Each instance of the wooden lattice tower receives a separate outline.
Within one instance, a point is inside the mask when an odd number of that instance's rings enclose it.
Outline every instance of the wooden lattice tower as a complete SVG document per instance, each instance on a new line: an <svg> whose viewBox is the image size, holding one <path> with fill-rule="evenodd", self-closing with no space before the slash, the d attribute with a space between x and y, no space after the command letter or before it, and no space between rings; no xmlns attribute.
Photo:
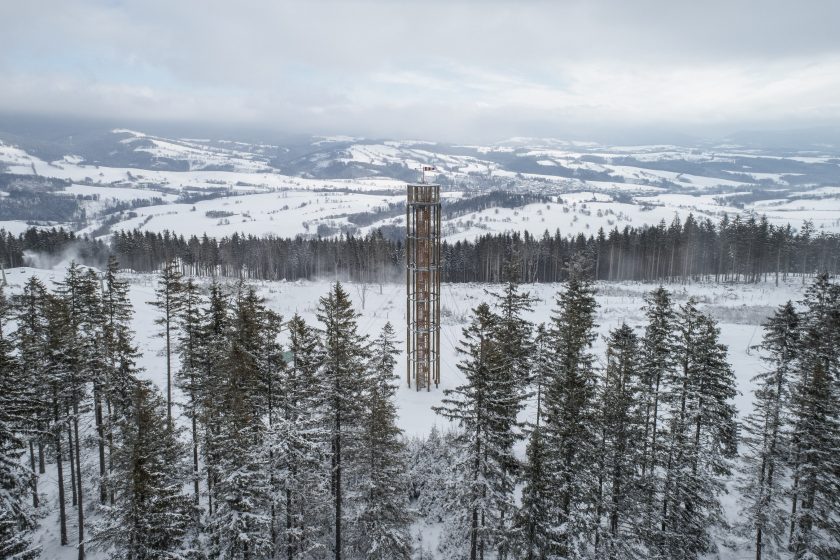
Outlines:
<svg viewBox="0 0 840 560"><path fill-rule="evenodd" d="M406 318L407 326L406 346L407 356L407 381L410 388L413 384L418 391L424 388L428 391L433 383L437 387L440 382L440 335L441 253L441 218L440 185L421 183L407 185L406 224L406 280L407 302Z"/></svg>

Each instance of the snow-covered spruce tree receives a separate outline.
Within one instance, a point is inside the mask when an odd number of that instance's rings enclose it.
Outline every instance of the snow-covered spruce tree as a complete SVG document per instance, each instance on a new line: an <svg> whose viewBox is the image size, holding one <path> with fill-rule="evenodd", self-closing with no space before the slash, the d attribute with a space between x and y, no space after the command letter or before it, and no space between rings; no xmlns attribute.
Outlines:
<svg viewBox="0 0 840 560"><path fill-rule="evenodd" d="M794 409L799 448L794 473L797 483L796 492L797 508L793 515L793 531L791 537L791 549L796 560L812 560L837 557L840 552L840 521L836 478L840 463L837 458L836 443L840 429L838 425L836 396L832 394L831 382L821 362L813 362L813 368L796 388Z"/></svg>
<svg viewBox="0 0 840 560"><path fill-rule="evenodd" d="M16 376L21 387L26 389L26 407L18 406L17 413L26 417L27 421L20 424L22 431L18 434L28 439L30 468L32 472L33 507L37 509L39 505L38 488L38 475L41 470L35 468L35 442L39 449L39 465L44 465L44 446L49 441L50 410L50 394L43 382L46 377L46 344L47 318L45 314L46 289L38 278L32 275L27 281L21 294L17 297L13 307L6 302L0 302L0 306L6 306L0 312L8 315L13 309L17 329L7 336L5 343L10 350L12 344L17 350L16 360L18 367ZM12 370L7 369L7 382L12 383Z"/></svg>
<svg viewBox="0 0 840 560"><path fill-rule="evenodd" d="M644 511L645 503L641 475L645 449L638 444L644 433L646 403L640 399L643 388L640 372L639 339L628 325L623 325L611 332L608 341L606 366L600 398L602 437L600 455L601 464L599 518L601 525L596 541L596 556L613 560L627 560L647 557L643 540Z"/></svg>
<svg viewBox="0 0 840 560"><path fill-rule="evenodd" d="M101 289L102 280L94 269L88 269L84 275L81 292L83 314L81 318L83 351L83 362L86 372L85 377L92 382L93 392L93 407L99 468L97 484L100 504L104 504L108 498L105 446L105 422L103 402L106 398L110 380L107 352L108 348L105 342L105 326L103 302Z"/></svg>
<svg viewBox="0 0 840 560"><path fill-rule="evenodd" d="M523 484L521 506L516 517L517 539L515 550L519 557L531 560L546 558L550 549L550 545L546 528L550 526L553 518L551 514L552 506L549 487L552 482L546 469L546 454L543 431L546 384L551 376L551 352L549 336L544 324L538 326L534 341L530 379L535 396L534 418L527 426L528 436L525 464L522 469L521 480Z"/></svg>
<svg viewBox="0 0 840 560"><path fill-rule="evenodd" d="M265 444L268 449L271 529L271 541L275 551L279 550L279 527L282 515L278 512L279 502L282 500L279 481L275 468L275 450L272 440L278 426L282 421L282 396L286 365L283 355L283 350L279 338L283 323L282 317L266 307L264 299L259 297L252 286L247 286L242 297L251 302L257 326L253 339L245 349L245 353L253 357L257 375L255 392L260 415L264 418L267 425Z"/></svg>
<svg viewBox="0 0 840 560"><path fill-rule="evenodd" d="M724 492L726 479L731 473L731 460L736 454L737 428L732 400L736 394L734 376L726 359L727 348L719 342L719 330L713 320L699 311L694 300L690 299L679 310L677 321L679 327L676 350L678 369L667 377L663 401L668 410L668 427L662 438L668 454L665 459L660 532L658 545L663 558L694 560L698 554L713 552L716 547L710 533L711 528L725 524L719 495Z"/></svg>
<svg viewBox="0 0 840 560"><path fill-rule="evenodd" d="M84 377L93 383L93 405L99 470L97 482L100 503L104 504L108 497L105 446L105 422L103 404L110 379L107 358L107 348L104 337L105 322L100 289L101 281L97 273L92 269L88 269L83 276L78 294L81 304L79 317L82 328L80 341L83 345L82 361L86 373Z"/></svg>
<svg viewBox="0 0 840 560"><path fill-rule="evenodd" d="M550 524L534 528L543 541L549 543L549 556L573 559L585 557L594 540L598 486L596 460L600 438L597 423L597 376L593 366L592 344L595 338L595 290L589 278L586 262L580 256L570 264L567 288L557 296L557 307L553 314L549 332L551 344L552 375L546 384L544 414L543 443L545 450L545 468L549 478L547 501L552 504Z"/></svg>
<svg viewBox="0 0 840 560"><path fill-rule="evenodd" d="M103 341L108 375L105 389L106 411L109 416L113 415L119 418L122 414L122 410L130 404L135 386L138 352L133 340L133 329L131 322L134 311L129 298L129 286L127 281L119 278L119 264L113 256L109 258L103 280L102 303L103 327Z"/></svg>
<svg viewBox="0 0 840 560"><path fill-rule="evenodd" d="M215 508L208 520L208 528L211 534L210 553L215 556L234 559L262 558L272 555L275 549L271 539L271 490L269 482L269 449L266 442L265 403L260 384L261 374L257 358L258 348L261 342L262 317L261 302L252 289L239 287L231 319L230 340L221 366L215 373L217 380L213 384L215 394L211 410L216 419L213 423L211 436L216 474L211 491L215 501Z"/></svg>
<svg viewBox="0 0 840 560"><path fill-rule="evenodd" d="M448 492L448 486L454 457L452 441L454 435L450 432L442 432L434 424L427 436L411 438L408 443L409 463L409 485L412 504L422 519L432 523L439 523L443 521L445 516L445 509L443 505Z"/></svg>
<svg viewBox="0 0 840 560"><path fill-rule="evenodd" d="M225 370L232 337L232 329L229 308L230 301L219 283L214 281L210 286L207 306L201 311L196 354L198 362L198 371L195 376L193 389L198 398L195 412L198 418L198 427L202 434L202 452L207 483L208 514L213 514L215 510L213 487L218 478L218 467L220 460L220 448L215 438L220 432L222 419L220 412L223 408L221 398L226 380Z"/></svg>
<svg viewBox="0 0 840 560"><path fill-rule="evenodd" d="M342 531L350 504L346 503L348 496L352 496L356 489L352 487L345 488L345 483L353 480L353 466L360 458L360 434L367 405L365 398L369 382L367 378L368 340L357 332L357 314L354 310L348 294L337 281L328 294L320 299L317 316L323 327L323 348L320 378L322 404L325 426L329 431L329 455L334 515L331 528L333 539L332 553L335 559L339 560L344 556L345 540Z"/></svg>
<svg viewBox="0 0 840 560"><path fill-rule="evenodd" d="M119 420L119 437L113 449L113 468L112 489L115 495L114 505L102 506L102 519L93 529L92 541L95 547L105 550L112 559L137 560L180 559L189 558L189 550L185 550L182 543L193 518L191 499L181 491L189 474L183 446L178 440L176 431L170 429L166 416L166 403L154 385L147 381L136 381L132 393L131 406Z"/></svg>
<svg viewBox="0 0 840 560"><path fill-rule="evenodd" d="M325 528L328 524L329 478L323 467L326 454L323 443L329 440L320 417L320 388L317 373L320 364L318 333L296 313L287 324L289 331L289 347L287 363L281 381L276 417L268 435L271 452L272 475L274 484L273 499L276 505L279 530L277 542L279 555L288 559L316 557L324 553Z"/></svg>
<svg viewBox="0 0 840 560"><path fill-rule="evenodd" d="M66 356L65 364L69 365L66 380L70 399L72 434L72 443L68 443L72 462L75 467L78 525L78 560L85 559L84 486L81 465L80 416L90 408L87 402L87 384L93 382L95 403L102 386L102 375L105 369L101 327L101 303L99 295L99 279L92 269L84 271L75 263L71 263L63 281L58 286L57 294L66 308L70 336L62 342L68 346L59 350ZM97 416L97 434L101 440L101 424ZM101 476L98 481L101 486L105 482Z"/></svg>
<svg viewBox="0 0 840 560"><path fill-rule="evenodd" d="M18 375L20 371L12 352L12 346L7 326L11 316L11 307L0 284L0 557L20 559L36 558L40 551L31 545L31 534L34 524L31 511L27 505L27 498L32 490L35 473L28 473L20 462L24 445L18 434L28 420L30 406L25 384L21 383Z"/></svg>
<svg viewBox="0 0 840 560"><path fill-rule="evenodd" d="M483 303L475 308L469 325L463 329L462 341L457 350L462 357L458 367L466 383L444 393L441 406L432 408L440 415L457 423L460 429L455 439L457 453L453 466L455 479L452 496L447 499L446 533L443 543L444 553L452 557L468 556L472 560L482 557L507 538L507 531L502 530L501 513L513 511L512 474L509 469L509 435L504 428L511 405L508 387L499 387L499 377L495 369L500 364L498 344L494 336L498 317L494 315L487 304Z"/></svg>
<svg viewBox="0 0 840 560"><path fill-rule="evenodd" d="M287 324L289 332L289 359L281 381L277 417L270 431L269 440L272 451L272 469L277 492L274 498L279 513L280 535L278 540L281 555L289 560L323 556L325 549L326 527L329 521L330 477L323 467L326 456L325 443L329 441L329 435L321 419L320 385L317 373L320 365L320 343L317 331L309 325L296 313Z"/></svg>
<svg viewBox="0 0 840 560"><path fill-rule="evenodd" d="M357 496L348 538L359 557L372 560L398 560L411 558L412 549L409 528L411 521L408 502L407 453L401 430L397 425L397 413L394 401L396 375L395 371L397 351L394 330L390 323L386 323L379 336L373 341L370 364L371 376L367 399L369 403L363 422L361 437L360 471L363 475L356 490Z"/></svg>
<svg viewBox="0 0 840 560"><path fill-rule="evenodd" d="M522 292L518 282L518 264L509 262L505 267L505 287L499 292L488 292L494 301L494 311L498 316L496 332L501 355L500 372L515 378L519 381L513 387L523 393L526 385L530 382L531 372L531 357L533 349L533 324L523 316L532 311L536 299L528 292Z"/></svg>
<svg viewBox="0 0 840 560"><path fill-rule="evenodd" d="M513 452L513 444L522 437L517 417L523 407L531 371L531 358L533 350L533 324L523 316L530 311L535 300L528 292L521 292L518 283L518 265L510 261L505 268L506 285L501 293L491 293L495 300L495 312L498 318L495 324L494 339L497 346L499 362L492 370L498 378L494 385L499 395L498 403L507 402L507 409L499 408L498 425L493 429L500 439L498 451L505 455L498 460L507 463L505 467L510 474L507 482L514 483L519 475L519 463ZM510 551L512 541L515 537L512 533L515 529L512 519L515 512L502 510L500 514L500 525L498 529L498 555L500 560L505 560ZM513 493L510 487L504 493Z"/></svg>
<svg viewBox="0 0 840 560"><path fill-rule="evenodd" d="M177 263L174 259L168 259L164 265L159 278L158 286L155 291L155 299L148 303L158 308L161 315L154 321L161 329L159 335L165 340L166 374L167 419L172 428L172 370L171 366L172 350L172 340L175 333L176 319L181 302L182 276Z"/></svg>
<svg viewBox="0 0 840 560"><path fill-rule="evenodd" d="M56 461L56 474L58 497L60 545L64 546L69 543L67 528L66 508L65 467L65 456L69 459L71 469L75 468L72 463L72 450L64 446L63 435L71 423L69 412L73 394L71 383L73 373L78 367L78 357L75 351L74 331L70 318L69 308L63 299L52 294L45 294L44 312L48 319L45 340L46 356L45 385L49 393L50 432ZM71 488L71 493L75 496L75 488Z"/></svg>
<svg viewBox="0 0 840 560"><path fill-rule="evenodd" d="M201 384L202 378L200 349L201 325L201 308L203 300L198 286L191 277L183 283L181 295L181 304L176 318L178 331L177 350L180 360L180 366L175 378L176 386L186 395L186 401L182 405L185 414L190 420L190 435L192 462L192 470L194 502L198 506L200 498L200 481L199 452L200 446L199 427Z"/></svg>
<svg viewBox="0 0 840 560"><path fill-rule="evenodd" d="M644 404L645 423L641 441L643 459L641 476L646 499L644 534L649 547L655 545L661 521L661 503L659 499L663 487L662 470L664 451L661 439L663 425L663 415L662 396L665 380L669 378L676 366L675 348L676 344L676 333L675 314L670 293L664 288L660 286L647 296L644 309L647 320L640 350L641 354L640 369L642 387L639 397Z"/></svg>
<svg viewBox="0 0 840 560"><path fill-rule="evenodd" d="M790 548L796 560L807 560L840 556L840 465L837 451L840 446L840 386L837 379L840 372L838 349L840 342L840 286L831 282L827 274L820 274L806 292L801 313L800 341L797 365L798 375L792 390L792 464Z"/></svg>
<svg viewBox="0 0 840 560"><path fill-rule="evenodd" d="M131 323L133 309L128 294L128 282L118 277L119 266L113 255L109 259L102 283L102 339L105 371L103 377L104 419L101 401L98 405L97 410L101 429L104 429L108 450L107 481L114 476L112 455L115 442L115 432L117 423L128 413L134 393L136 380L138 351L133 341L133 331ZM110 502L114 502L114 491L108 491ZM100 440L100 459L104 458L101 438Z"/></svg>
<svg viewBox="0 0 840 560"><path fill-rule="evenodd" d="M765 333L761 347L767 368L753 378L753 411L745 420L742 427L742 440L745 449L738 479L741 509L736 530L754 550L756 560L777 558L786 549L787 513L786 481L787 475L787 461L790 451L789 415L790 405L790 386L795 374L795 364L798 353L799 335L799 317L792 303L788 302L780 307L764 325Z"/></svg>

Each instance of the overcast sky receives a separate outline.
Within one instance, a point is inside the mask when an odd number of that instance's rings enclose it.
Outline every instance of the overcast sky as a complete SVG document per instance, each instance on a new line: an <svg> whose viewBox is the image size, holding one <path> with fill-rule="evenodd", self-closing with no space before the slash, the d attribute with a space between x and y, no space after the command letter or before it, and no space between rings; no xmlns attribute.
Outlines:
<svg viewBox="0 0 840 560"><path fill-rule="evenodd" d="M496 140L512 136L586 137L630 130L661 130L695 135L716 134L744 129L795 128L840 124L840 1L771 0L634 1L394 1L173 0L1 0L0 11L0 108L3 112L107 118L113 120L178 122L320 134L343 134L460 141Z"/></svg>

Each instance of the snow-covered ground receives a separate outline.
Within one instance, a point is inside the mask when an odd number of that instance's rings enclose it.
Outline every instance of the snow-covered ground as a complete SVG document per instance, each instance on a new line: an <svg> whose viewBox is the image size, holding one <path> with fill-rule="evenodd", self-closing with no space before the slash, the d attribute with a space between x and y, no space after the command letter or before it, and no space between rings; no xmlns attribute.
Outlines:
<svg viewBox="0 0 840 560"><path fill-rule="evenodd" d="M669 286L678 305L691 296L698 298L701 308L719 321L722 341L728 346L729 360L736 374L739 392L735 402L740 416L751 410L751 379L763 366L757 351L751 348L762 340L761 322L778 306L790 299L800 300L803 287L799 278L777 288L771 283L748 285L729 285L706 283ZM398 361L399 389L396 395L400 425L408 436L426 434L433 425L443 426L448 422L433 414L431 407L440 403L444 391L465 381L456 366L458 360L456 348L471 309L488 298L485 292L499 287L481 284L444 284L442 288L442 339L441 388L418 392L406 386L404 378L404 356ZM164 387L166 375L162 340L155 336L157 311L147 303L154 298L155 275L125 275L130 282L130 297L135 309L133 324L141 356L142 376ZM655 285L628 283L598 283L598 337L594 351L602 364L606 334L624 322L639 328L645 320L641 309L644 297ZM400 284L350 284L345 285L360 315L359 325L362 332L373 336L390 320L399 334L404 333L405 286ZM297 312L314 325L318 298L326 294L330 287L330 280L289 282L255 282L270 307L287 318ZM49 512L41 522L38 538L45 549L44 558L67 559L76 557L73 547L58 547L54 468L51 464L38 483L46 501L45 511ZM563 286L554 284L537 284L524 287L539 299L529 318L536 323L549 321L555 295ZM21 268L6 270L6 276L11 293L18 293L27 278L35 274L49 285L63 277L63 267L52 270ZM729 495L723 499L729 518L736 516L735 496ZM69 531L71 543L75 535L74 520L71 514ZM89 452L86 457L89 468L93 468L93 454ZM176 400L182 397L175 391Z"/></svg>
<svg viewBox="0 0 840 560"><path fill-rule="evenodd" d="M444 183L444 196L468 198L494 188L543 194L562 199L549 207L532 204L510 209L492 208L447 220L443 230L452 240L467 239L490 232L526 231L539 236L546 230L570 235L671 221L678 215L683 220L689 213L718 222L723 214L766 215L771 224L797 227L810 218L818 231L840 232L840 160L832 152L776 155L733 146L612 146L547 139L517 138L490 146L452 146L420 141L375 141L346 137L325 137L295 148L301 155L284 159L288 147L219 140L163 138L119 128L101 140L115 148L113 161L104 151L92 160L72 153L50 162L0 139L0 172L70 181L64 192L76 195L99 194L99 200L85 202L89 223L84 231L94 231L101 223L109 202L160 197L164 204L136 210L137 217L123 215L111 230L139 227L152 231L168 230L187 235L272 234L286 236L314 233L319 223L346 224L346 214L373 209L384 199L396 201L403 196L406 178L419 177L418 168L430 164L437 168L427 178ZM194 204L176 204L176 198L186 191L214 192L227 197ZM363 230L402 223L399 216L386 217ZM298 212L294 204L307 198L323 202ZM203 215L208 211L231 211L233 216L214 219ZM329 204L311 191L331 191ZM21 223L8 223L8 231L21 232ZM295 199L287 209L284 197ZM749 195L763 191L754 201ZM124 166L126 161L137 162L135 166Z"/></svg>
<svg viewBox="0 0 840 560"><path fill-rule="evenodd" d="M283 237L292 237L302 234L315 234L319 224L336 225L347 225L346 215L387 207L389 203L401 202L405 197L353 192L349 193L298 191L283 191L279 192L217 198L189 204L164 204L134 209L135 217L123 221L117 226L121 229L139 229L158 232L166 230L187 236L208 234L217 237L228 236L234 233L242 233L260 236L272 235ZM88 226L87 231L95 228Z"/></svg>
<svg viewBox="0 0 840 560"><path fill-rule="evenodd" d="M222 187L235 191L252 192L256 190L269 191L281 189L294 189L305 190L331 188L351 188L355 190L377 190L394 187L402 182L379 178L364 180L319 180L283 175L272 169L262 169L258 171L240 169L230 171L206 170L211 164L206 162L187 171L172 171L89 164L84 163L79 158L70 156L57 161L47 162L19 148L0 141L0 165L4 165L8 174L35 175L97 185L135 188L139 185L151 185L179 189L187 188L212 190Z"/></svg>
<svg viewBox="0 0 840 560"><path fill-rule="evenodd" d="M13 235L16 236L24 232L33 226L25 221L19 220L0 220L0 228ZM64 224L55 224L57 226ZM2 204L1 200L0 204Z"/></svg>

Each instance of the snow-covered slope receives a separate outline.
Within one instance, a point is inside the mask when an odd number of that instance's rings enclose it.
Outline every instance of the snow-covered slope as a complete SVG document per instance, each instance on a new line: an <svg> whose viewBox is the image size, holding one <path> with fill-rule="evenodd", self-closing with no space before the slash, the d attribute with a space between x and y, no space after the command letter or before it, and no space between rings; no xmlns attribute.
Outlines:
<svg viewBox="0 0 840 560"><path fill-rule="evenodd" d="M620 227L666 222L692 214L717 221L725 214L750 213L767 215L771 223L798 226L809 218L818 230L840 231L840 159L836 150L775 153L734 146L613 146L548 139L517 138L489 146L461 146L419 141L377 141L348 137L328 137L284 146L223 140L166 138L118 128L83 146L69 145L63 157L53 157L59 148L41 149L35 140L25 148L0 139L0 171L20 177L47 178L68 182L58 194L90 197L97 194L97 200L84 202L89 222L85 231L95 231L106 219L113 229L139 227L155 231L168 229L179 233L221 235L240 233L288 235L315 233L318 223L328 223L334 232L341 231L348 214L373 210L384 200L395 203L403 194L406 181L417 181L421 164L437 167L428 178L439 181L448 197L468 198L494 190L534 193L550 197L550 203L486 209L447 218L444 232L453 239L469 238L487 232L526 230L538 235L547 230L570 235ZM117 202L157 199L162 203L134 210L134 214L109 215ZM391 211L361 229L401 225L401 217ZM222 219L203 219L204 212L234 212ZM293 211L307 199L321 210ZM16 232L22 229L20 222L0 222L0 226ZM328 202L305 191L331 191ZM195 204L195 199L211 197L215 199Z"/></svg>

